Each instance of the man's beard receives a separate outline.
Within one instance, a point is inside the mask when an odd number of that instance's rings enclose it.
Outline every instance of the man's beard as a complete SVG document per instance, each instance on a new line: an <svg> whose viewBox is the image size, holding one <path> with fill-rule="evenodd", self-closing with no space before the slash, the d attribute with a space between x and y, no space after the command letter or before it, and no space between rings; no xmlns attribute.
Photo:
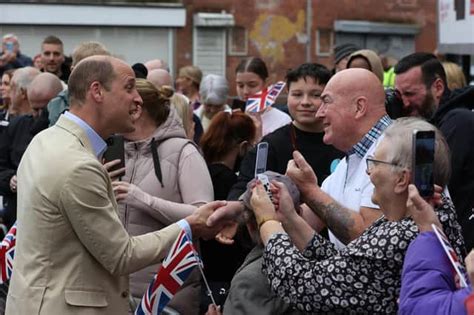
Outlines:
<svg viewBox="0 0 474 315"><path fill-rule="evenodd" d="M434 97L433 98L432 92L428 90L423 102L420 107L416 108L412 106L405 108L402 109L402 115L403 117L410 116L420 116L425 119L429 120L433 117L435 113L437 108Z"/></svg>

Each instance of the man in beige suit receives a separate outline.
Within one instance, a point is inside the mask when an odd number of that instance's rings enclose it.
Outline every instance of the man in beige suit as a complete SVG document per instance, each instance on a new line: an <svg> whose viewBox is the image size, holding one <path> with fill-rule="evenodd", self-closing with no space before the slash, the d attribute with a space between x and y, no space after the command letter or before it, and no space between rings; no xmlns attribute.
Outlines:
<svg viewBox="0 0 474 315"><path fill-rule="evenodd" d="M159 231L130 238L120 221L110 179L106 170L99 161L106 147L104 140L113 133L133 132L135 114L142 101L135 87L135 76L131 68L120 60L107 56L95 56L84 59L76 66L69 79L70 112L61 116L56 125L36 135L24 155L18 170L18 230L14 269L7 300L6 315L61 314L128 314L128 274L160 261L183 228L194 237L210 237L217 231L206 228L205 221L211 212L226 202L214 202L197 209L193 215Z"/></svg>

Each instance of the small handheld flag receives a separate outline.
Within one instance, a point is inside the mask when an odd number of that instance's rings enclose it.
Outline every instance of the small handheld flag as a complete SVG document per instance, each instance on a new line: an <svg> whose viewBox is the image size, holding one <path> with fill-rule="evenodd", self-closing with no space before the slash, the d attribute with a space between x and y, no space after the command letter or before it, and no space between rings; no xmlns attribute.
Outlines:
<svg viewBox="0 0 474 315"><path fill-rule="evenodd" d="M17 231L16 222L10 229L4 238L0 245L0 259L1 269L0 284L6 283L11 277L13 269L13 263L15 250L16 240L16 233Z"/></svg>
<svg viewBox="0 0 474 315"><path fill-rule="evenodd" d="M452 266L459 278L459 282L460 287L467 287L467 281L465 275L465 270L463 266L460 262L455 252L445 234L436 225L432 224L432 227L438 239L442 246L452 265Z"/></svg>
<svg viewBox="0 0 474 315"><path fill-rule="evenodd" d="M196 265L200 264L200 260L195 253L192 243L189 239L184 230L182 230L167 256L159 268L157 273L150 284L139 305L135 312L135 315L155 315L160 314L182 285Z"/></svg>
<svg viewBox="0 0 474 315"><path fill-rule="evenodd" d="M266 88L254 95L249 97L247 100L245 110L247 112L251 112L255 113L260 112L267 108L267 107L272 106L283 89L286 82L280 81Z"/></svg>

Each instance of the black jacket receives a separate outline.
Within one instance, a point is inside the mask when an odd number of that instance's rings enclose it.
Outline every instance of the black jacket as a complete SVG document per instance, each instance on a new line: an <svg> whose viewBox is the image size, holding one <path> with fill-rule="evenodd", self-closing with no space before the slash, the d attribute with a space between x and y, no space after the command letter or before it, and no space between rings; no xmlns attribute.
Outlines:
<svg viewBox="0 0 474 315"><path fill-rule="evenodd" d="M11 226L16 221L16 193L13 193L10 188L10 179L15 175L21 159L27 147L35 135L44 129L48 127L47 111L43 111L43 114L35 120L32 115L26 115L18 116L12 119L6 131L0 134L0 193L3 197L5 211L3 218L7 226Z"/></svg>
<svg viewBox="0 0 474 315"><path fill-rule="evenodd" d="M444 94L441 100L440 105L431 122L441 130L446 139L451 151L451 155L452 175L448 187L451 196L458 216L458 220L461 225L466 245L468 251L474 247L474 148L474 87L466 87L468 88L459 89L452 91L447 90Z"/></svg>

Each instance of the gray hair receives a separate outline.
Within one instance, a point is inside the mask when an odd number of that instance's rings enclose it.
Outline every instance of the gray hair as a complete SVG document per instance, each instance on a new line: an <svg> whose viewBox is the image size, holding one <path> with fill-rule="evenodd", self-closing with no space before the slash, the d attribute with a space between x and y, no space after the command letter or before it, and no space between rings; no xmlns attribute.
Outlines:
<svg viewBox="0 0 474 315"><path fill-rule="evenodd" d="M228 82L224 77L219 75L210 74L205 76L201 82L200 89L201 103L208 105L222 105L226 104L229 90Z"/></svg>
<svg viewBox="0 0 474 315"><path fill-rule="evenodd" d="M2 39L3 39L3 41L7 40L8 39L13 39L18 42L18 38L15 34L11 33L7 34L5 34Z"/></svg>
<svg viewBox="0 0 474 315"><path fill-rule="evenodd" d="M17 94L21 89L25 92L27 91L28 87L36 76L40 74L39 70L33 67L23 67L25 68L20 68L15 71L11 80L12 81L11 83L15 86L16 92Z"/></svg>
<svg viewBox="0 0 474 315"><path fill-rule="evenodd" d="M434 183L444 188L449 180L451 173L450 153L448 145L443 135L436 127L422 119L413 117L404 117L396 120L385 131L383 141L389 141L390 147L387 158L390 161L400 166L412 169L412 139L414 130L427 131L435 131L434 179Z"/></svg>

